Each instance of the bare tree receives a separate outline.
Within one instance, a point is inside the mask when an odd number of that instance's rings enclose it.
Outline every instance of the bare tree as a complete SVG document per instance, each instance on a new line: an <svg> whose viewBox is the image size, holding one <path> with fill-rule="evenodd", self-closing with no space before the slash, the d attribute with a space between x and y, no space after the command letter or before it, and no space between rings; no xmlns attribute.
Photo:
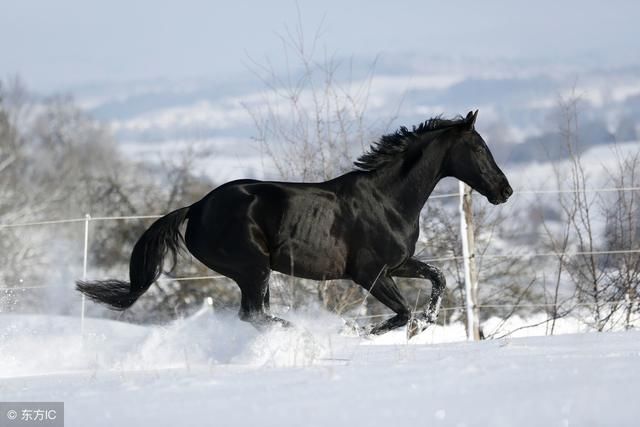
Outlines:
<svg viewBox="0 0 640 427"><path fill-rule="evenodd" d="M36 104L17 78L0 90L0 165L3 178L0 182L0 224L8 225L36 220L46 220L62 218L81 218L86 212L96 216L117 216L159 214L193 203L213 186L210 181L194 174L193 162L204 154L190 149L158 166L133 162L121 156L116 142L106 127L77 107L71 97L57 96ZM0 275L1 287L41 286L54 280L67 280L68 292L73 292L71 284L80 272L82 248L78 223L66 226L0 227L0 249L4 255ZM217 301L236 300L238 292L221 294L212 290L222 284L212 281L174 281L166 278L129 317L138 321L167 319L200 307L206 295L218 295ZM116 271L125 275L132 246L151 221L96 221L91 223L90 267L93 274L98 275ZM7 300L5 290L1 309L44 308L47 300L40 293L15 295ZM202 266L186 257L172 275L179 277L211 274ZM96 314L111 315L95 307ZM59 271L70 269L66 276Z"/></svg>
<svg viewBox="0 0 640 427"><path fill-rule="evenodd" d="M556 318L572 313L578 315L587 323L599 331L615 327L621 320L620 312L624 312L623 321L628 328L632 323L632 314L637 310L638 258L634 250L638 245L638 232L637 227L639 214L635 192L623 189L638 185L639 152L623 156L618 152L614 169L608 170L609 180L618 189L612 198L590 190L592 182L582 159L579 135L579 99L574 90L570 96L559 100L559 130L568 159L568 169L562 172L556 163L554 167L558 192L557 200L562 214L560 219L543 221L549 247L555 254L557 266L549 314L552 319L551 329L553 333ZM597 223L605 221L604 235L600 234ZM572 288L562 289L565 282L571 283ZM588 313L587 318L581 313Z"/></svg>
<svg viewBox="0 0 640 427"><path fill-rule="evenodd" d="M639 312L640 291L640 257L636 251L640 248L640 209L637 191L631 189L640 187L640 150L622 153L618 147L615 151L616 160L615 169L607 172L612 186L618 189L612 198L604 203L604 212L606 220L605 237L605 250L610 251L622 251L611 258L605 260L604 271L607 288L612 287L612 304L610 308L611 313L619 311L624 314L619 319L613 318L613 322L621 320L626 328L631 328L634 320L633 316Z"/></svg>
<svg viewBox="0 0 640 427"><path fill-rule="evenodd" d="M268 60L265 65L257 61L252 61L254 72L266 87L258 104L244 104L255 123L257 134L255 138L260 148L265 166L273 165L277 178L307 182L331 179L352 169L353 159L367 147L375 134L389 126L393 118L386 123L374 125L366 119L368 102L374 66L371 66L369 74L357 82L351 72L351 64L347 64L349 71L345 73L342 64L332 56L320 53L321 26L308 41L303 29L300 14L294 30L287 28L279 37L287 59L285 72L278 72ZM294 307L308 302L310 298L318 298L322 306L339 313L361 307L364 296L362 289L349 282L341 281L322 282L318 283L291 277L274 280L274 294L285 306Z"/></svg>
<svg viewBox="0 0 640 427"><path fill-rule="evenodd" d="M18 309L21 305L13 298L19 296L25 305L36 305L37 299L29 293L14 294L6 289L38 284L38 274L32 267L41 256L42 249L35 245L26 244L25 240L32 237L22 230L5 226L21 222L28 221L48 207L52 194L37 186L33 186L29 179L31 165L28 141L24 134L24 129L28 127L27 113L31 102L22 82L19 78L15 77L0 83L0 177L0 225L0 251L3 255L0 267L0 284L3 302L1 309Z"/></svg>
<svg viewBox="0 0 640 427"><path fill-rule="evenodd" d="M375 130L387 127L395 117L381 126L374 126L365 119L375 63L371 66L370 72L363 80L355 81L351 71L345 74L341 63L332 56L319 54L321 26L309 42L306 38L300 16L297 25L293 31L287 28L284 34L279 36L287 59L287 67L281 74L268 62L264 64L252 60L253 70L266 87L260 103L256 105L244 104L254 120L257 131L255 139L258 143L266 161L273 164L280 178L300 181L327 180L351 169L354 155L363 151L371 140Z"/></svg>

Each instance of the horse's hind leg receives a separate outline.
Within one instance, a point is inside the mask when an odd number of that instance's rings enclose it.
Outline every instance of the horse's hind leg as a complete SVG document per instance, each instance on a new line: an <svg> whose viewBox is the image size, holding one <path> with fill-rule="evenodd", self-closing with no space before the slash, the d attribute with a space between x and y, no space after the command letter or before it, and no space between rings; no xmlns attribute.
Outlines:
<svg viewBox="0 0 640 427"><path fill-rule="evenodd" d="M286 321L270 315L269 310L269 290L270 260L264 240L258 226L250 221L244 222L233 216L225 215L234 209L221 210L219 216L209 217L205 222L202 218L202 207L196 206L189 221L185 235L186 244L189 251L200 261L212 270L231 278L237 283L241 291L241 304L239 316L242 320L247 321L260 329L273 324L290 325ZM236 207L235 211L241 210L244 206ZM213 212L219 212L212 208Z"/></svg>
<svg viewBox="0 0 640 427"><path fill-rule="evenodd" d="M269 280L270 270L267 268L256 268L249 272L243 272L243 274L232 278L236 281L241 290L241 305L239 313L240 319L249 322L259 329L263 329L270 326L277 324L287 327L292 325L288 321L271 315L269 311Z"/></svg>

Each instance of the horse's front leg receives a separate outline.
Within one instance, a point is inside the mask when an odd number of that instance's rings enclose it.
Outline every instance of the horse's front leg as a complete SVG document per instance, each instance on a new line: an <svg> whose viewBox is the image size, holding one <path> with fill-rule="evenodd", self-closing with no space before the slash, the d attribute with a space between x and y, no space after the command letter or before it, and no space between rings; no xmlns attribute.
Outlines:
<svg viewBox="0 0 640 427"><path fill-rule="evenodd" d="M394 329L404 326L410 318L410 308L391 277L386 273L386 267L379 269L370 267L366 268L362 268L356 276L352 279L357 283L369 291L370 294L383 304L392 310L396 314L392 318L379 322L364 330L367 333L377 335L382 334ZM373 278L372 273L379 270L377 275Z"/></svg>
<svg viewBox="0 0 640 427"><path fill-rule="evenodd" d="M430 324L436 323L444 290L446 285L446 281L444 275L440 269L431 265L424 263L413 258L409 258L405 263L391 272L391 276L410 278L424 278L432 281L432 291L429 305L426 311L414 317L415 319L409 327L408 332L409 337L421 332Z"/></svg>

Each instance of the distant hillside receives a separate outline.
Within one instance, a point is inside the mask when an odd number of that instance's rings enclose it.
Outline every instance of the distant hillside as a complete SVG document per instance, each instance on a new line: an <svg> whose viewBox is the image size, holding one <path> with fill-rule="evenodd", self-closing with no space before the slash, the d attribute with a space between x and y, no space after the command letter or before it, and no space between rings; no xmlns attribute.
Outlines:
<svg viewBox="0 0 640 427"><path fill-rule="evenodd" d="M637 140L640 126L640 66L610 69L509 62L474 63L437 59L430 61L411 61L404 68L390 65L391 59L387 58L375 71L371 83L366 117L372 124L385 123L395 117L389 128L380 127L379 133L392 130L401 125L411 126L435 115L453 116L477 108L481 111L478 126L500 161L517 163L561 159L565 155L561 149L557 107L558 99L573 92L579 97L580 122L578 127L580 143L583 148L604 144ZM250 141L257 133L250 111L262 109L264 87L257 78L253 81L190 80L177 82L163 80L114 85L97 85L79 88L75 94L77 100L97 118L109 124L115 135L131 154L144 156L144 160L153 160L153 153L192 142L207 146L219 156L239 157L233 168L237 169L245 162L255 171L259 154ZM360 61L349 70L356 84L362 84L371 67Z"/></svg>

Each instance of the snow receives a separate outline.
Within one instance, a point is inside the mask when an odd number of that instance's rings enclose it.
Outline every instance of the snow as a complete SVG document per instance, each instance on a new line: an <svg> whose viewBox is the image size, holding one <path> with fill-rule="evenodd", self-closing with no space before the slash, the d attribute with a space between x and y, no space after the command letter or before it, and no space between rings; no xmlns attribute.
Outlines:
<svg viewBox="0 0 640 427"><path fill-rule="evenodd" d="M640 332L588 333L464 342L464 328L459 324L426 332L408 343L401 331L370 339L339 334L341 319L321 312L288 313L286 317L299 325L294 329L259 332L230 314L214 314L205 308L195 316L162 326L143 326L98 319L87 319L81 336L79 318L36 315L2 315L0 325L0 401L64 401L66 426L169 426L184 425L339 426L364 425L505 426L636 425L640 410L634 403L640 381Z"/></svg>

